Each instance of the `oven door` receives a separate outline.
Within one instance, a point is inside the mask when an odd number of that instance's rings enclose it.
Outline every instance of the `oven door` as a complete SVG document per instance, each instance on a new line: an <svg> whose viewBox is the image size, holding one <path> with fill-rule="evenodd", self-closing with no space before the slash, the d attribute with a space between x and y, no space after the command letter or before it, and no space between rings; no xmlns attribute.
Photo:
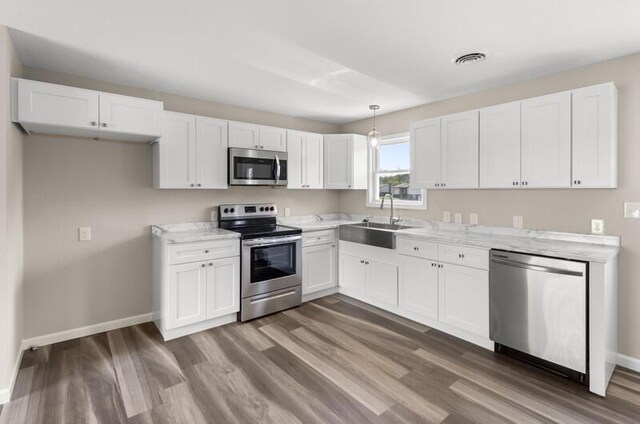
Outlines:
<svg viewBox="0 0 640 424"><path fill-rule="evenodd" d="M242 241L242 287L241 296L244 298L277 290L301 284L301 234L292 236L287 236L253 239Z"/></svg>
<svg viewBox="0 0 640 424"><path fill-rule="evenodd" d="M228 179L229 185L287 185L287 154L282 152L234 148L229 148Z"/></svg>

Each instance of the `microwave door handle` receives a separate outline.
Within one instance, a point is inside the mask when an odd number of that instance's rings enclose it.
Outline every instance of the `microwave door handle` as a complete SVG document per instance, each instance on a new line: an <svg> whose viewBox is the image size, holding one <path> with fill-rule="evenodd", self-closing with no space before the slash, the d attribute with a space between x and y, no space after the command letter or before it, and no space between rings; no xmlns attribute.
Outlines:
<svg viewBox="0 0 640 424"><path fill-rule="evenodd" d="M278 155L275 155L275 184L278 185L280 178L281 170L280 161Z"/></svg>

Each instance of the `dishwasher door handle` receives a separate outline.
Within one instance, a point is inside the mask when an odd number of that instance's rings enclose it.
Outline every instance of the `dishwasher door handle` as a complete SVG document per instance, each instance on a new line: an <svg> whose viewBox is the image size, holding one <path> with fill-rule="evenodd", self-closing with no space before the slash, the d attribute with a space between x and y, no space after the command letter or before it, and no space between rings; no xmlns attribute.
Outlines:
<svg viewBox="0 0 640 424"><path fill-rule="evenodd" d="M536 265L508 260L502 259L498 259L492 256L491 262L507 266L529 270L549 273L574 276L581 277L584 275L583 272L551 267Z"/></svg>

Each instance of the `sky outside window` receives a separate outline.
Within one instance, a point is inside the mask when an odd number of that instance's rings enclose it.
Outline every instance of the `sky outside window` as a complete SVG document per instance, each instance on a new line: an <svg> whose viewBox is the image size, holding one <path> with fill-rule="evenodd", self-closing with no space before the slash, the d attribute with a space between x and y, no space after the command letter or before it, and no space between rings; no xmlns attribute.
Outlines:
<svg viewBox="0 0 640 424"><path fill-rule="evenodd" d="M401 170L399 169L408 170L410 167L410 151L409 153L410 146L408 142L404 143L390 144L384 144L379 147L379 167L383 170Z"/></svg>

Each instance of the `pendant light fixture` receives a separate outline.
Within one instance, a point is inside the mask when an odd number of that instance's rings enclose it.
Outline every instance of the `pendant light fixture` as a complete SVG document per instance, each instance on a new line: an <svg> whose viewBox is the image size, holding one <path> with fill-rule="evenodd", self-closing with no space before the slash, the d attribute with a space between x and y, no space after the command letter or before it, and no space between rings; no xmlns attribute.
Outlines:
<svg viewBox="0 0 640 424"><path fill-rule="evenodd" d="M373 126L372 130L368 133L368 139L371 146L376 147L378 146L380 137L380 134L376 127L376 123L375 121L376 115L376 111L381 107L378 105L369 105L369 109L373 111Z"/></svg>

